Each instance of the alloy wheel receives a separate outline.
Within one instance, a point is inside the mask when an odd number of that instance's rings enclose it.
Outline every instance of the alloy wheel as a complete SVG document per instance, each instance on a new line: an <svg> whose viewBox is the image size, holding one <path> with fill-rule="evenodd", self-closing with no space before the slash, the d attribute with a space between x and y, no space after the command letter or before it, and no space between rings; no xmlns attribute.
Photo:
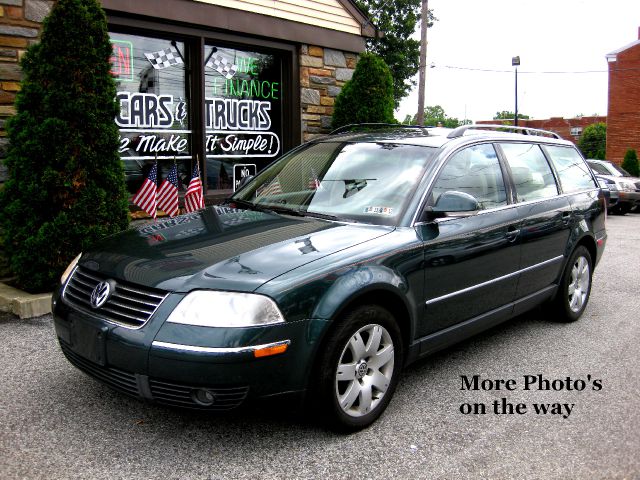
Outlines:
<svg viewBox="0 0 640 480"><path fill-rule="evenodd" d="M570 310L576 313L583 308L587 300L590 282L590 272L588 260L582 256L576 258L571 270L571 278L568 287L568 299Z"/></svg>
<svg viewBox="0 0 640 480"><path fill-rule="evenodd" d="M335 390L338 402L343 412L352 417L361 417L372 411L381 402L389 387L392 379L394 367L394 346L392 338L388 331L382 326L377 324L370 324L359 329L349 338L339 358L335 380Z"/></svg>

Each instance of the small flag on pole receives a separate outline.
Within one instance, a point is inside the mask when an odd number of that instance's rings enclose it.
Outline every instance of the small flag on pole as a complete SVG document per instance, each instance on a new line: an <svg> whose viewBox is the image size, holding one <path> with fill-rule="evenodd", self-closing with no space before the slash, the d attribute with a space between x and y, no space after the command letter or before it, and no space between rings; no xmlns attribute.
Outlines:
<svg viewBox="0 0 640 480"><path fill-rule="evenodd" d="M311 170L307 188L311 190L318 190L320 187L320 181L314 168L311 168Z"/></svg>
<svg viewBox="0 0 640 480"><path fill-rule="evenodd" d="M158 193L158 208L163 211L171 217L177 216L179 212L178 203L178 189L177 168L175 163L174 163L167 177L160 186Z"/></svg>
<svg viewBox="0 0 640 480"><path fill-rule="evenodd" d="M144 54L148 61L150 62L154 69L163 69L175 65L182 64L184 63L180 54L173 46L156 52L144 53Z"/></svg>
<svg viewBox="0 0 640 480"><path fill-rule="evenodd" d="M192 177L188 186L187 192L185 196L185 208L186 212L192 212L204 208L203 188L200 176L198 161L196 159L196 164L193 170Z"/></svg>
<svg viewBox="0 0 640 480"><path fill-rule="evenodd" d="M157 161L152 167L148 175L145 179L142 185L132 200L133 204L137 205L155 219L156 218L157 198Z"/></svg>
<svg viewBox="0 0 640 480"><path fill-rule="evenodd" d="M238 68L236 65L222 57L221 55L217 55L208 60L205 65L209 68L217 71L227 79L233 78L237 72Z"/></svg>

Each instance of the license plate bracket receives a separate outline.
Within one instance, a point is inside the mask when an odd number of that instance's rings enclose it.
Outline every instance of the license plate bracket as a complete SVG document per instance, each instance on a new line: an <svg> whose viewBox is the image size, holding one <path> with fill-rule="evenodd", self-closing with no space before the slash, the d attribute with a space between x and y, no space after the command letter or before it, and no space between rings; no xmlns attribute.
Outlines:
<svg viewBox="0 0 640 480"><path fill-rule="evenodd" d="M70 341L73 351L88 360L101 366L106 366L106 339L108 334L109 328L105 326L95 326L81 320L76 319L72 319L69 326L70 334Z"/></svg>

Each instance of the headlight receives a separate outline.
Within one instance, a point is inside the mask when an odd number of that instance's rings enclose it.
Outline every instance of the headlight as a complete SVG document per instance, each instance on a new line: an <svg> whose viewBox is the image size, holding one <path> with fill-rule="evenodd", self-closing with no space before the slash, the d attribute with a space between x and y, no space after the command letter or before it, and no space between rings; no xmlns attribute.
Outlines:
<svg viewBox="0 0 640 480"><path fill-rule="evenodd" d="M275 302L269 298L261 295L244 293L212 291L195 291L188 294L177 306L170 315L167 322L190 325L212 327L241 327L267 325L284 322L284 319Z"/></svg>
<svg viewBox="0 0 640 480"><path fill-rule="evenodd" d="M67 267L63 273L60 279L61 284L65 284L69 276L76 266L81 257L82 253L81 253L76 257L72 260L72 261Z"/></svg>
<svg viewBox="0 0 640 480"><path fill-rule="evenodd" d="M617 184L620 190L628 192L634 191L636 189L635 188L634 184L624 181L618 181Z"/></svg>

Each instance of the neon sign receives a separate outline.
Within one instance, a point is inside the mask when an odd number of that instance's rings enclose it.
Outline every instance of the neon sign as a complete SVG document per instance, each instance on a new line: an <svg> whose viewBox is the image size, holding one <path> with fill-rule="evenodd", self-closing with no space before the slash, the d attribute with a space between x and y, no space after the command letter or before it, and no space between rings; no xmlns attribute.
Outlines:
<svg viewBox="0 0 640 480"><path fill-rule="evenodd" d="M134 81L133 43L129 41L119 40L111 40L113 52L110 60L112 65L111 74L123 81Z"/></svg>

